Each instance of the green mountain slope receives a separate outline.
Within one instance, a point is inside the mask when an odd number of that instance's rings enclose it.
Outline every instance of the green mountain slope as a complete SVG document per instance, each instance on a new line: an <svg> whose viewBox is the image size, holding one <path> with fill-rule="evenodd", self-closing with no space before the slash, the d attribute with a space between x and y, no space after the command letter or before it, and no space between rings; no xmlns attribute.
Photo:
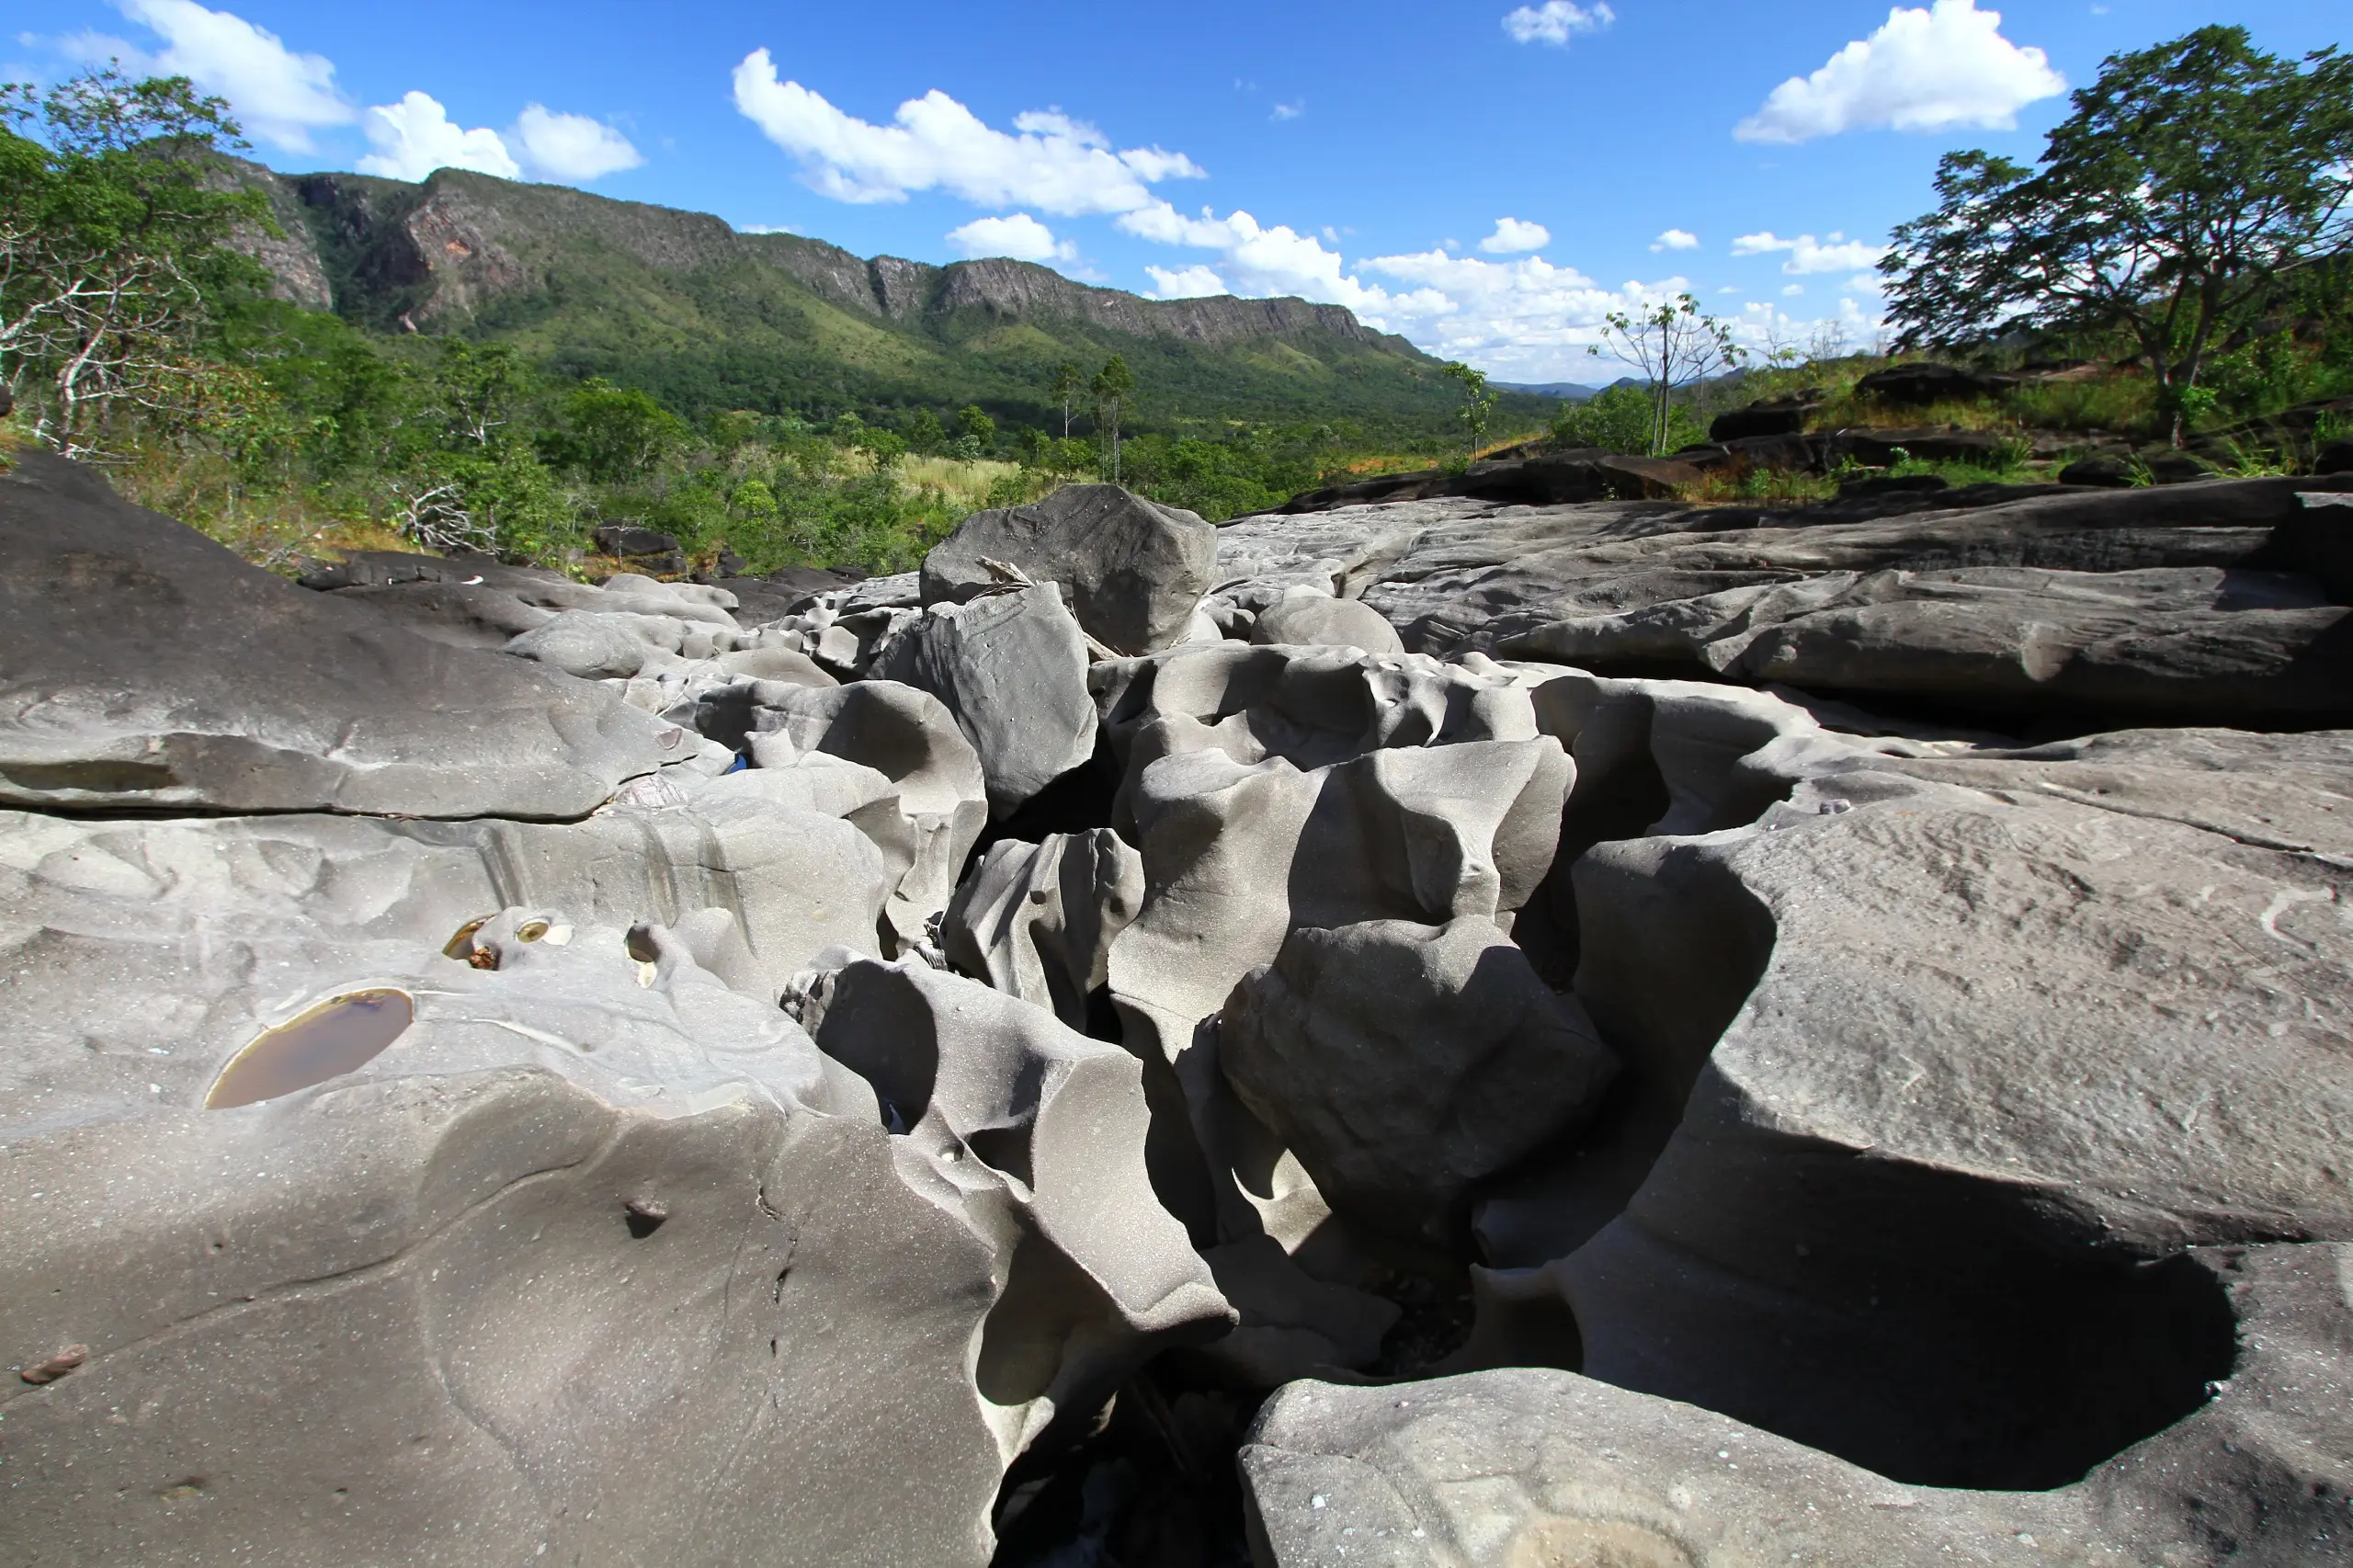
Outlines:
<svg viewBox="0 0 2353 1568"><path fill-rule="evenodd" d="M416 185L347 174L283 176L246 165L241 175L267 191L288 241L257 247L286 295L380 332L452 332L511 344L556 372L640 386L685 414L740 407L823 419L841 411L979 403L1004 421L1060 429L1047 390L1055 367L1067 359L1090 370L1114 352L1127 357L1140 386L1131 426L1176 429L1248 422L1354 420L1367 431L1427 436L1450 419L1458 395L1435 361L1402 338L1371 331L1344 309L1291 299L1154 301L1075 283L1044 267L1003 258L935 267L886 256L869 260L801 235L737 233L717 218L447 169ZM1506 422L1540 421L1549 402L1506 393Z"/></svg>

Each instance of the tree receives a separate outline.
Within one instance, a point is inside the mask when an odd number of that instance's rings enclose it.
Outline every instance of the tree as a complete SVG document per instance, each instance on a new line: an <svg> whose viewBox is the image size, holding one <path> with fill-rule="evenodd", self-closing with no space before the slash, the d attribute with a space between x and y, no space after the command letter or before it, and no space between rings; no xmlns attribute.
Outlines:
<svg viewBox="0 0 2353 1568"><path fill-rule="evenodd" d="M521 371L513 349L506 345L477 346L460 337L445 337L438 341L438 359L433 374L433 401L443 420L445 443L458 449L485 449L499 443L521 392Z"/></svg>
<svg viewBox="0 0 2353 1568"><path fill-rule="evenodd" d="M2262 312L2291 280L2353 248L2353 59L2323 48L2296 63L2254 49L2244 28L2213 26L2141 51L2110 56L2095 85L2074 95L2072 115L2051 133L2037 169L1976 150L1946 154L1937 173L1938 210L1895 230L1893 252L1881 262L1901 346L1953 345L2012 328L2128 331L2161 390L2177 446L2204 398L2199 379L2221 337Z"/></svg>
<svg viewBox="0 0 2353 1568"><path fill-rule="evenodd" d="M551 457L598 483L628 483L646 477L690 437L688 426L642 390L618 388L601 378L591 378L567 395L563 403L563 426L543 442Z"/></svg>
<svg viewBox="0 0 2353 1568"><path fill-rule="evenodd" d="M959 454L970 460L983 457L995 449L996 428L995 421L977 405L968 404L955 415L959 445L969 449Z"/></svg>
<svg viewBox="0 0 2353 1568"><path fill-rule="evenodd" d="M1122 355L1114 354L1089 384L1097 403L1109 483L1116 484L1120 482L1120 428L1122 407L1134 390L1134 378Z"/></svg>
<svg viewBox="0 0 2353 1568"><path fill-rule="evenodd" d="M1604 344L1590 347L1589 353L1597 356L1606 350L1642 373L1650 389L1652 413L1651 456L1665 454L1673 420L1673 390L1733 368L1747 357L1723 322L1700 312L1693 297L1687 292L1635 314L1613 311L1605 317Z"/></svg>
<svg viewBox="0 0 2353 1568"><path fill-rule="evenodd" d="M937 415L927 407L918 411L906 426L904 432L909 449L920 455L930 456L938 453L947 441L946 432Z"/></svg>
<svg viewBox="0 0 2353 1568"><path fill-rule="evenodd" d="M186 77L149 78L133 84L110 67L74 78L39 97L28 84L0 84L0 381L33 409L36 437L71 455L92 450L119 407L169 423L188 417L200 374L194 342L221 293L258 279L258 268L227 244L241 225L275 231L260 192L223 187L219 152L245 145L223 99L198 96Z"/></svg>
<svg viewBox="0 0 2353 1568"><path fill-rule="evenodd" d="M1464 403L1458 415L1466 426L1470 456L1475 459L1482 445L1487 424L1498 396L1489 390L1485 374L1461 362L1449 362L1443 367L1443 373L1462 385Z"/></svg>
<svg viewBox="0 0 2353 1568"><path fill-rule="evenodd" d="M1070 439L1070 428L1074 403L1086 389L1086 383L1074 364L1066 361L1056 367L1048 394L1060 404L1063 415L1063 439Z"/></svg>

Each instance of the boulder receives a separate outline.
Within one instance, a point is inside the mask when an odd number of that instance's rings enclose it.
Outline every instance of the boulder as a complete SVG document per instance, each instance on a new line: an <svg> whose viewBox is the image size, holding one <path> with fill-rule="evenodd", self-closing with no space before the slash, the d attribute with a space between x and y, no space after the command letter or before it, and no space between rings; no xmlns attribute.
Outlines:
<svg viewBox="0 0 2353 1568"><path fill-rule="evenodd" d="M1871 466L1890 465L1907 460L2004 466L2018 438L1999 432L1943 427L1887 428L1855 427L1839 430L1823 438L1825 456L1834 466L1846 458Z"/></svg>
<svg viewBox="0 0 2353 1568"><path fill-rule="evenodd" d="M722 629L697 620L683 620L665 616L566 609L506 642L504 652L538 662L572 676L592 679L630 679L685 661L708 660L743 646L748 640L731 625Z"/></svg>
<svg viewBox="0 0 2353 1568"><path fill-rule="evenodd" d="M420 816L579 817L608 799L622 781L694 754L693 736L593 687L502 655L427 641L368 606L303 590L245 563L192 529L119 500L97 476L59 458L26 451L0 479L0 802L72 809L393 812Z"/></svg>
<svg viewBox="0 0 2353 1568"><path fill-rule="evenodd" d="M1617 1066L1578 1005L1546 989L1524 954L1489 919L1467 915L1438 927L1397 920L1293 929L1272 962L1245 973L1225 1003L1219 1029L1220 1065L1245 1106L1295 1153L1332 1207L1364 1231L1385 1233L1440 1256L1462 1249L1472 1187L1574 1131L1592 1115Z"/></svg>
<svg viewBox="0 0 2353 1568"><path fill-rule="evenodd" d="M2325 585L2299 574L2214 567L2086 573L1989 567L1926 572L1829 573L1787 585L1747 585L1624 612L1567 619L1507 641L1501 652L1596 668L1639 668L1903 699L1927 699L1992 717L2067 710L2149 718L2233 717L2263 723L2353 721L2345 652L2353 612L2331 601Z"/></svg>
<svg viewBox="0 0 2353 1568"><path fill-rule="evenodd" d="M1145 500L1113 484L1068 484L1029 506L973 513L926 557L921 578L924 604L961 603L1007 579L997 568L1010 565L1033 582L1062 584L1077 621L1087 634L1116 653L1139 655L1170 645L1182 635L1194 606L1210 583L1217 530L1194 514Z"/></svg>
<svg viewBox="0 0 2353 1568"><path fill-rule="evenodd" d="M1470 915L1502 923L1529 898L1551 864L1572 769L1557 741L1540 738L1374 751L1352 761L1304 772L1279 757L1247 766L1215 749L1167 756L1142 770L1133 802L1147 892L1139 913L1112 943L1107 977L1132 1052L1168 1070L1165 1086L1191 1118L1195 1150L1166 1158L1197 1164L1188 1222L1214 1241L1279 1233L1294 1244L1328 1212L1302 1165L1233 1096L1219 1071L1216 1031L1201 1028L1251 969L1275 960L1291 929L1394 918L1438 926Z"/></svg>
<svg viewBox="0 0 2353 1568"><path fill-rule="evenodd" d="M579 583L556 572L503 564L484 556L467 554L447 558L391 551L359 551L333 562L313 562L298 579L302 586L369 605L431 640L469 647L503 648L516 636L543 625L563 610L577 610L703 622L733 633L738 627L731 613L740 602L732 592L697 585L659 582L632 574L616 575L600 586Z"/></svg>
<svg viewBox="0 0 2353 1568"><path fill-rule="evenodd" d="M1008 838L993 845L957 891L941 923L940 946L949 963L996 989L1052 1012L1066 1027L1086 1032L1102 1017L1110 945L1140 908L1145 888L1140 854L1107 827L1078 835L1052 835L1036 844Z"/></svg>
<svg viewBox="0 0 2353 1568"><path fill-rule="evenodd" d="M765 682L755 686L745 744L757 772L795 771L805 778L810 754L819 754L870 770L891 788L889 807L874 792L875 813L860 813L861 825L902 870L882 915L903 948L926 939L929 922L946 908L962 867L988 821L985 784L979 760L947 709L926 692L889 681L872 680L824 688ZM746 780L727 788L759 788Z"/></svg>
<svg viewBox="0 0 2353 1568"><path fill-rule="evenodd" d="M1281 598L1256 616L1249 639L1253 643L1357 648L1372 654L1403 655L1404 649L1394 629L1379 614L1358 601L1301 592Z"/></svg>
<svg viewBox="0 0 2353 1568"><path fill-rule="evenodd" d="M2061 483L2108 488L2129 488L2135 483L2133 468L2129 460L2119 456L2102 454L2078 459L2060 470L2057 476Z"/></svg>
<svg viewBox="0 0 2353 1568"><path fill-rule="evenodd" d="M651 575L676 575L685 573L686 560L679 541L675 536L631 525L607 525L594 530L593 541L599 551L625 562Z"/></svg>
<svg viewBox="0 0 2353 1568"><path fill-rule="evenodd" d="M2321 447L2315 456L2312 472L2316 475L2340 475L2353 472L2353 439L2337 439Z"/></svg>
<svg viewBox="0 0 2353 1568"><path fill-rule="evenodd" d="M1723 443L1756 437L1776 437L1800 435L1823 405L1819 392L1810 396L1803 393L1767 400L1719 415L1710 423L1710 440Z"/></svg>
<svg viewBox="0 0 2353 1568"><path fill-rule="evenodd" d="M1050 583L989 593L962 603L937 602L900 631L874 660L871 676L928 692L948 708L981 761L992 817L1002 819L1095 755L1096 710L1087 687L1087 652L1084 633Z"/></svg>
<svg viewBox="0 0 2353 1568"><path fill-rule="evenodd" d="M995 1307L972 1346L973 1381L1008 1461L1060 1416L1067 1428L1093 1417L1126 1377L1161 1348L1221 1337L1236 1320L1181 1225L1159 1206L1144 1166L1150 1116L1136 1060L1118 1046L1083 1038L1035 1006L928 967L859 960L829 976L814 1006L813 1034L824 1051L870 1085L909 1187L926 1191L1003 1256L1008 1269Z"/></svg>
<svg viewBox="0 0 2353 1568"><path fill-rule="evenodd" d="M2196 1252L2190 1265L2230 1306L2244 1349L2211 1403L2179 1425L2052 1491L1944 1490L1901 1483L1700 1407L1628 1392L1565 1371L1513 1369L1395 1387L1295 1382L1265 1405L1240 1455L1256 1560L1276 1568L1365 1562L1400 1568L1509 1568L1550 1562L1630 1568L1715 1568L1793 1562L1832 1568L1939 1568L1957 1562L2024 1568L2048 1563L2221 1565L2341 1562L2352 1449L2353 1248L2291 1244Z"/></svg>
<svg viewBox="0 0 2353 1568"><path fill-rule="evenodd" d="M2353 1074L2337 1049L2353 983L2353 928L2338 918L2353 736L2137 733L2038 749L1815 757L1755 827L1598 844L1573 868L1583 938L1575 989L1633 1075L1684 1108L1623 1213L1541 1275L1552 1319L1573 1312L1583 1371L1621 1386L1694 1402L1912 1483L2032 1488L2056 1485L2195 1409L2233 1361L2227 1312L2182 1249L2294 1237L2353 1239L2353 1209L2334 1164L2353 1117Z"/></svg>
<svg viewBox="0 0 2353 1568"><path fill-rule="evenodd" d="M1855 394L1893 407L1917 407L1948 401L1967 402L1998 394L2018 383L2020 378L1933 362L1899 364L1861 377L1854 386Z"/></svg>

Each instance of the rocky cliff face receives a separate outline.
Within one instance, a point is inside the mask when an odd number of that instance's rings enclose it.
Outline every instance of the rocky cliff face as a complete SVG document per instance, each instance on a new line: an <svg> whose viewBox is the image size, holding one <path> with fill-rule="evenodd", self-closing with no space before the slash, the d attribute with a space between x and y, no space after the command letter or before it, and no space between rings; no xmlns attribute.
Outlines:
<svg viewBox="0 0 2353 1568"><path fill-rule="evenodd" d="M472 313L494 301L544 286L548 264L567 250L586 246L620 251L658 272L685 276L745 263L777 269L831 304L910 325L970 311L1012 319L1060 318L1132 336L1175 338L1209 346L1315 332L1421 358L1404 340L1366 328L1347 309L1294 299L1246 300L1226 297L1163 301L1077 283L1035 263L995 257L938 267L887 256L867 260L826 243L792 234L740 234L714 216L608 199L564 187L526 184L443 169L418 185L340 174L288 176L240 163L240 177L267 192L288 239L252 235L247 249L278 278L284 297L389 327L404 316L417 327Z"/></svg>

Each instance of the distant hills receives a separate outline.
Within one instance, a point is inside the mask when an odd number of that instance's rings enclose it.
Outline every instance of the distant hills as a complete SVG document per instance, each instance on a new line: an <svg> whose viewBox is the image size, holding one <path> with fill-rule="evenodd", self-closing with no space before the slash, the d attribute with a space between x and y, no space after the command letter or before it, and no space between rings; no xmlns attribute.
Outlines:
<svg viewBox="0 0 2353 1568"><path fill-rule="evenodd" d="M1562 381L1534 384L1497 382L1491 383L1498 390L1564 402L1581 402L1590 398L1602 389L1578 383Z"/></svg>
<svg viewBox="0 0 2353 1568"><path fill-rule="evenodd" d="M267 194L285 238L256 238L253 247L284 297L379 332L454 332L510 344L558 372L641 386L686 414L738 407L824 418L843 410L979 403L999 417L1059 430L1061 415L1046 389L1065 359L1090 372L1113 352L1126 355L1139 383L1131 427L1332 419L1426 432L1451 417L1458 393L1435 360L1401 337L1372 331L1344 308L1290 298L1157 301L1074 282L1041 266L1003 258L933 266L889 256L862 258L822 241L785 233L740 233L716 217L445 169L418 185L339 172L287 176L241 162L236 176ZM1507 394L1503 413L1533 421L1548 405L1535 396Z"/></svg>

